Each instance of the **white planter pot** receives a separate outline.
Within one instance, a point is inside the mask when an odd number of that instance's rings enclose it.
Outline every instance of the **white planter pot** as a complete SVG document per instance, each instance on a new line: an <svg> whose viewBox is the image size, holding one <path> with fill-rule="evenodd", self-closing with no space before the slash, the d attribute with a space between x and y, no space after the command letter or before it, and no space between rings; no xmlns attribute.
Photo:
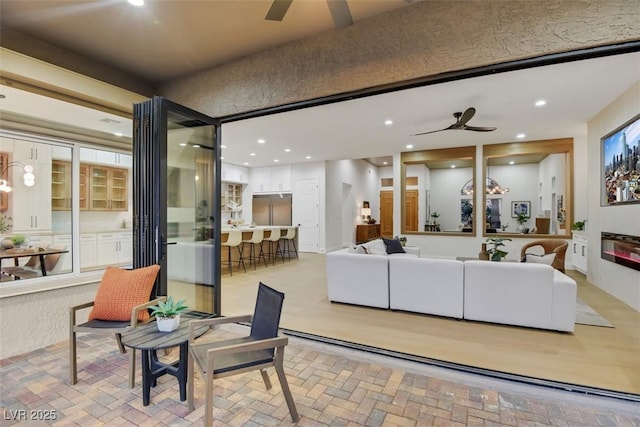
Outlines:
<svg viewBox="0 0 640 427"><path fill-rule="evenodd" d="M173 318L166 318L156 317L156 320L158 331L169 332L176 330L180 324L180 315L177 315Z"/></svg>

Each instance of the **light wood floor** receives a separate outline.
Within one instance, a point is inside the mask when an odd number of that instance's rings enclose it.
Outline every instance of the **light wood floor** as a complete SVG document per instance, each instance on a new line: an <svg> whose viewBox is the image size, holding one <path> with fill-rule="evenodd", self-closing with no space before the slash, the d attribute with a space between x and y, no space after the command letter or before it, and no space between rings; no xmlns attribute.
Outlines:
<svg viewBox="0 0 640 427"><path fill-rule="evenodd" d="M578 324L573 334L469 321L463 321L433 316L331 303L327 299L325 272L325 256L320 254L300 254L300 260L236 273L231 278L225 270L222 279L222 314L226 316L253 312L259 280L285 293L285 302L281 322L283 328L337 339L486 369L640 395L640 314L628 306L591 284L579 272L567 271L578 282L578 296L613 324L616 328L605 328Z"/></svg>

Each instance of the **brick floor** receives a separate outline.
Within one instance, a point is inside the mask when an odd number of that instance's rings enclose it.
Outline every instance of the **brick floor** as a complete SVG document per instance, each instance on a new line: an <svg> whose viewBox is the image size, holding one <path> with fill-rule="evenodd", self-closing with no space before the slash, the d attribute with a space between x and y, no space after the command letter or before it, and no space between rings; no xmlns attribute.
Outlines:
<svg viewBox="0 0 640 427"><path fill-rule="evenodd" d="M295 338L291 338L285 354L285 368L301 419L299 426L494 426L640 426L640 404L593 397L475 377L467 381L462 373L451 375L420 365ZM151 404L143 407L139 371L136 389L127 387L128 356L120 354L113 340L104 340L104 335L78 335L78 383L72 387L68 382L68 346L66 342L0 361L0 425L111 426L185 426L202 424L204 413L204 386L200 377L196 376L196 410L189 414L185 402L180 402L176 379L165 375L151 391ZM292 424L275 372L270 372L273 389L267 392L258 371L218 380L215 384L214 411L215 426L279 426ZM234 325L215 334L233 334L245 331L242 326ZM48 415L52 420L35 421Z"/></svg>

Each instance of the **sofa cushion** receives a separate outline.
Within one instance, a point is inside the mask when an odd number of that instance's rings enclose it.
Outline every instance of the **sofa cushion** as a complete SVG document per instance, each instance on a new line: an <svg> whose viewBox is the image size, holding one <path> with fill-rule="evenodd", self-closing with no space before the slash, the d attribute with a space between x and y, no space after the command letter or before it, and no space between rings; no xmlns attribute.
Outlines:
<svg viewBox="0 0 640 427"><path fill-rule="evenodd" d="M370 255L387 255L387 252L386 247L382 240L383 239L376 239L364 244L364 245Z"/></svg>
<svg viewBox="0 0 640 427"><path fill-rule="evenodd" d="M526 253L523 262L535 263L548 265L552 265L556 255L555 253L545 255L541 255Z"/></svg>
<svg viewBox="0 0 640 427"><path fill-rule="evenodd" d="M382 238L386 248L386 253L389 254L401 253L405 253L405 251L399 239L392 239Z"/></svg>

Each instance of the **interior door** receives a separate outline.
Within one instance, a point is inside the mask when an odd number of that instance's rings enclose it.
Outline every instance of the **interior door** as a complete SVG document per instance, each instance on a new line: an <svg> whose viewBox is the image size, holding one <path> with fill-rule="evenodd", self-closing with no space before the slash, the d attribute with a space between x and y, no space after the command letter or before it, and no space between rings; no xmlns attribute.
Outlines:
<svg viewBox="0 0 640 427"><path fill-rule="evenodd" d="M418 190L406 190L405 195L405 214L406 216L405 221L406 231L409 232L414 231L418 231Z"/></svg>
<svg viewBox="0 0 640 427"><path fill-rule="evenodd" d="M221 301L220 276L220 201L221 187L220 164L220 124L217 120L159 97L134 105L134 163L133 175L134 213L134 268L158 263L162 267L155 290L157 295L169 295L176 299L186 299L186 304L193 311L211 314L220 314Z"/></svg>
<svg viewBox="0 0 640 427"><path fill-rule="evenodd" d="M381 233L382 237L391 238L393 237L393 191L380 191L380 221Z"/></svg>

